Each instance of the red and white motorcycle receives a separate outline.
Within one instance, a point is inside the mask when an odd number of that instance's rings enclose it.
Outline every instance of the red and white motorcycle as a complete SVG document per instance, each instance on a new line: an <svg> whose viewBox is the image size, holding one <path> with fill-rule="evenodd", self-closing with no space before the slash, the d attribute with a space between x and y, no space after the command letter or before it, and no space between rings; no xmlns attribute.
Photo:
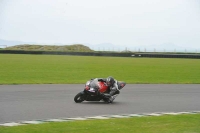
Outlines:
<svg viewBox="0 0 200 133"><path fill-rule="evenodd" d="M97 86L98 86L98 90L94 88L97 88L92 86L94 85L89 84L91 83L91 81L87 81L85 85L85 86L84 90L80 92L74 97L74 101L77 103L80 103L84 101L100 101L104 100L102 101L107 102L109 103L109 99L110 97L109 93L110 91L108 86L106 86L105 82L101 81L98 81ZM127 84L123 81L119 81L117 82L118 86L118 89L120 90ZM117 91L113 96L112 103L113 101L120 92L120 91ZM102 96L98 95L99 91L100 93L104 93L105 97L100 97Z"/></svg>

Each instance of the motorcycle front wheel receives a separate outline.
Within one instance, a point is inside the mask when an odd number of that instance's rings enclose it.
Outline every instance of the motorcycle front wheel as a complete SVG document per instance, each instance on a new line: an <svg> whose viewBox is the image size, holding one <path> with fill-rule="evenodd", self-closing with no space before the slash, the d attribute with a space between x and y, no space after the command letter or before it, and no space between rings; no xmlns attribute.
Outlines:
<svg viewBox="0 0 200 133"><path fill-rule="evenodd" d="M80 92L74 97L74 101L77 103L80 103L84 101L84 97L83 99L84 94L81 92Z"/></svg>

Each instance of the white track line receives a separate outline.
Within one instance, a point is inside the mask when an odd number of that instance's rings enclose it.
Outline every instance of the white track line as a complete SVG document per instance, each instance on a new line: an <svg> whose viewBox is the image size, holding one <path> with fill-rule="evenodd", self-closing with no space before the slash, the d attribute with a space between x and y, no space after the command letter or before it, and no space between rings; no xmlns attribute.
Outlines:
<svg viewBox="0 0 200 133"><path fill-rule="evenodd" d="M130 114L114 115L104 115L98 116L82 117L69 118L55 119L41 120L27 121L23 121L18 123L14 122L7 123L1 124L0 125L1 126L18 126L32 124L40 124L50 122L66 122L70 121L85 120L92 120L96 119L96 120L100 119L104 119L121 118L125 118L136 117L153 116L171 115L190 114L196 114L200 113L200 111L192 111L190 112L168 112L152 113L136 114Z"/></svg>

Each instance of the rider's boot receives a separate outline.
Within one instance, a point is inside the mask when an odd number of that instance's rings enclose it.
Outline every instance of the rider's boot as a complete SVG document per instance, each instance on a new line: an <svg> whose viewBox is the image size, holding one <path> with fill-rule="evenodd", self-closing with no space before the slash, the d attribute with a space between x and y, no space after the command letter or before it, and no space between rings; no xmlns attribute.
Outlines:
<svg viewBox="0 0 200 133"><path fill-rule="evenodd" d="M108 96L106 94L102 93L98 94L104 99L108 98Z"/></svg>
<svg viewBox="0 0 200 133"><path fill-rule="evenodd" d="M119 94L119 92L117 92L114 90L112 90L112 92L111 90L109 94L105 93L107 94L101 93L100 92L100 96L104 99L109 103L112 103L116 96L114 96L112 95Z"/></svg>
<svg viewBox="0 0 200 133"><path fill-rule="evenodd" d="M119 91L111 90L109 94L110 96L109 101L107 102L112 103L113 101L120 92ZM115 96L114 97L114 95L115 95Z"/></svg>
<svg viewBox="0 0 200 133"><path fill-rule="evenodd" d="M110 94L99 93L101 94L99 95L103 98L101 99L105 99L103 100L106 101L109 103L111 103L113 101L109 98L111 98Z"/></svg>
<svg viewBox="0 0 200 133"><path fill-rule="evenodd" d="M112 90L109 95L109 98L108 103L112 103L114 99L113 100L113 95Z"/></svg>
<svg viewBox="0 0 200 133"><path fill-rule="evenodd" d="M108 99L106 100L108 103L112 103L114 99L113 94L115 93L113 92L109 93L111 94L104 93L106 94L102 93L101 94L101 95L103 99Z"/></svg>

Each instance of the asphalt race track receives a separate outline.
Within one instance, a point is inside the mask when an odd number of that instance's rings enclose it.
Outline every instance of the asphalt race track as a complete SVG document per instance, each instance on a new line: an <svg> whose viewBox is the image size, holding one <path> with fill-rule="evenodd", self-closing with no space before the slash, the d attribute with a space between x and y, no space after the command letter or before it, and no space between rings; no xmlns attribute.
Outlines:
<svg viewBox="0 0 200 133"><path fill-rule="evenodd" d="M121 90L121 94L115 99L114 103L109 104L102 102L91 102L75 103L73 99L75 95L79 92L83 90L84 85L82 84L73 85L69 84L64 84L60 85L0 85L0 124L8 122L18 122L28 120L36 120L55 119L62 118L90 116L103 115L111 115L143 113L166 112L196 111L200 111L200 84L128 84Z"/></svg>

